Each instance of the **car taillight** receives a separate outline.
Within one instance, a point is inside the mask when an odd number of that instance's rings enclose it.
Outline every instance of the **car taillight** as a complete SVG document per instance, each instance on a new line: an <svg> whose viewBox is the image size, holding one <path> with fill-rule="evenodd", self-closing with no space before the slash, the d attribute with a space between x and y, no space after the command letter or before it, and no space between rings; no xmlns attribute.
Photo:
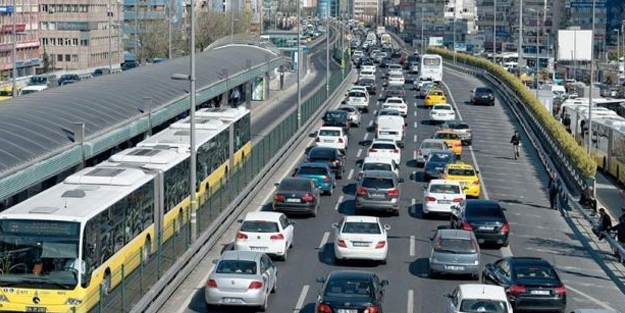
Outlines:
<svg viewBox="0 0 625 313"><path fill-rule="evenodd" d="M337 243L338 246L341 247L345 248L347 247L345 241L343 240L338 240Z"/></svg>
<svg viewBox="0 0 625 313"><path fill-rule="evenodd" d="M526 292L526 288L524 286L520 285L511 285L509 288L509 290L510 294L515 295L517 295L522 294Z"/></svg>
<svg viewBox="0 0 625 313"><path fill-rule="evenodd" d="M262 288L263 284L262 282L258 281L254 281L252 282L251 282L248 288L251 289L258 289Z"/></svg>
<svg viewBox="0 0 625 313"><path fill-rule="evenodd" d="M307 202L313 202L315 198L311 195L310 194L306 194L302 197L302 201Z"/></svg>
<svg viewBox="0 0 625 313"><path fill-rule="evenodd" d="M377 152L377 149L370 149L369 152Z"/></svg>
<svg viewBox="0 0 625 313"><path fill-rule="evenodd" d="M405 109L407 107L403 105L400 106L401 109Z"/></svg>
<svg viewBox="0 0 625 313"><path fill-rule="evenodd" d="M510 229L509 227L509 223L507 222L505 222L500 231L501 233L506 234L508 233Z"/></svg>
<svg viewBox="0 0 625 313"><path fill-rule="evenodd" d="M343 143L344 142L342 138L339 138L338 141L339 143Z"/></svg>
<svg viewBox="0 0 625 313"><path fill-rule="evenodd" d="M367 195L367 190L364 188L361 187L357 189L357 194L360 195Z"/></svg>
<svg viewBox="0 0 625 313"><path fill-rule="evenodd" d="M446 101L446 97L442 97L441 100L441 101L445 102Z"/></svg>
<svg viewBox="0 0 625 313"><path fill-rule="evenodd" d="M332 310L330 306L326 304L318 304L317 309L317 313L332 313Z"/></svg>
<svg viewBox="0 0 625 313"><path fill-rule="evenodd" d="M430 97L428 96L427 95L426 100L430 100Z"/></svg>
<svg viewBox="0 0 625 313"><path fill-rule="evenodd" d="M463 230L472 231L472 226L469 224L471 223L465 222L462 223L462 228Z"/></svg>
<svg viewBox="0 0 625 313"><path fill-rule="evenodd" d="M237 239L248 239L248 236L246 234L239 232L238 232L236 236Z"/></svg>
<svg viewBox="0 0 625 313"><path fill-rule="evenodd" d="M207 287L212 288L216 288L218 287L216 281L212 279L209 279L207 282Z"/></svg>
<svg viewBox="0 0 625 313"><path fill-rule="evenodd" d="M479 181L478 180L474 180L472 183L472 185L479 185Z"/></svg>
<svg viewBox="0 0 625 313"><path fill-rule="evenodd" d="M371 307L367 307L364 311L364 313L379 313L381 311L379 306L369 306Z"/></svg>
<svg viewBox="0 0 625 313"><path fill-rule="evenodd" d="M387 192L388 195L394 197L400 196L399 195L399 191L396 187L395 189L392 189Z"/></svg>
<svg viewBox="0 0 625 313"><path fill-rule="evenodd" d="M452 200L454 201L452 202L456 203L460 203L464 200L461 198L456 198Z"/></svg>
<svg viewBox="0 0 625 313"><path fill-rule="evenodd" d="M398 149L394 149L393 152L394 153L399 153L399 150Z"/></svg>
<svg viewBox="0 0 625 313"><path fill-rule="evenodd" d="M359 180L362 179L363 175L363 172L359 172L358 177Z"/></svg>
<svg viewBox="0 0 625 313"><path fill-rule="evenodd" d="M380 249L385 247L386 243L386 241L380 241L376 244L375 249Z"/></svg>
<svg viewBox="0 0 625 313"><path fill-rule="evenodd" d="M556 294L561 296L566 295L566 287L563 285L555 288L555 292Z"/></svg>
<svg viewBox="0 0 625 313"><path fill-rule="evenodd" d="M454 142L453 145L454 147L458 147L462 145L461 144L460 142Z"/></svg>
<svg viewBox="0 0 625 313"><path fill-rule="evenodd" d="M430 196L426 196L426 198L425 198L427 202L433 202L437 200L435 197Z"/></svg>
<svg viewBox="0 0 625 313"><path fill-rule="evenodd" d="M324 176L324 181L325 183L329 183L330 181L330 180L329 176Z"/></svg>
<svg viewBox="0 0 625 313"><path fill-rule="evenodd" d="M277 235L272 235L270 236L270 240L275 241L280 240L284 240L284 236L281 234L275 234Z"/></svg>
<svg viewBox="0 0 625 313"><path fill-rule="evenodd" d="M337 160L336 160L332 162L332 166L337 166L341 163Z"/></svg>
<svg viewBox="0 0 625 313"><path fill-rule="evenodd" d="M285 199L286 199L284 195L279 194L275 194L277 195L274 195L274 201L285 201Z"/></svg>

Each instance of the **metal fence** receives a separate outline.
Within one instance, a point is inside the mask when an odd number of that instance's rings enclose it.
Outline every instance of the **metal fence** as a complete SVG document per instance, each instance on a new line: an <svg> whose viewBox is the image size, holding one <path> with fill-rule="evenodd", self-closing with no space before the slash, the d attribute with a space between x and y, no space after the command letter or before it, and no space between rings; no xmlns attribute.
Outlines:
<svg viewBox="0 0 625 313"><path fill-rule="evenodd" d="M141 251L129 257L122 265L111 272L111 280L116 286L108 296L103 286L88 296L84 303L98 303L90 312L129 312L132 308L178 259L184 254L191 244L191 232L189 210L185 209L182 218L165 225L161 234L157 234L157 242L156 249L147 260L142 259L145 254ZM197 227L198 237L215 223L221 221L219 218L230 203L263 169L286 142L298 131L297 118L297 111L293 111L273 129L254 145L251 153L235 166L217 186L211 186L204 194L198 195L201 204L197 212ZM302 124L306 123L323 104L336 88L344 81L345 71L336 71L330 78L329 84L330 92L326 92L325 85L320 87L307 99L302 104L301 112ZM349 71L351 67L351 62L346 62L345 70ZM169 238L165 243L159 238ZM340 51L334 56L340 58Z"/></svg>

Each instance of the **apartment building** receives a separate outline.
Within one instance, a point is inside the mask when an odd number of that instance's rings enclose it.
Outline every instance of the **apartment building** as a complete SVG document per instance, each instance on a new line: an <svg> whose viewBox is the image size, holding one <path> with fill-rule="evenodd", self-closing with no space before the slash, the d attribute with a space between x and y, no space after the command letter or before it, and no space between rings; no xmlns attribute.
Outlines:
<svg viewBox="0 0 625 313"><path fill-rule="evenodd" d="M475 0L448 0L445 4L444 19L445 17L445 34L444 36L445 42L450 43L454 41L454 33L455 35L455 41L458 42L466 43L467 35L472 34L476 32L475 15L476 11L475 6Z"/></svg>
<svg viewBox="0 0 625 313"><path fill-rule="evenodd" d="M109 66L109 61L114 65L120 64L121 57L120 30L117 26L121 16L122 4L107 0L92 0L88 1L80 0L40 0L40 33L42 49L49 55L52 68L56 70L74 70Z"/></svg>
<svg viewBox="0 0 625 313"><path fill-rule="evenodd" d="M17 77L35 74L35 70L41 63L40 53L39 26L39 6L37 0L3 0L0 3L0 24L2 25L0 29L0 51L1 77L6 78L12 76L13 64L13 22L15 19L15 38L16 56L15 61L17 72Z"/></svg>
<svg viewBox="0 0 625 313"><path fill-rule="evenodd" d="M356 18L361 18L364 16L379 16L382 9L380 0L353 0L353 13ZM346 9L347 1L343 1ZM341 11L344 11L343 6L341 6Z"/></svg>

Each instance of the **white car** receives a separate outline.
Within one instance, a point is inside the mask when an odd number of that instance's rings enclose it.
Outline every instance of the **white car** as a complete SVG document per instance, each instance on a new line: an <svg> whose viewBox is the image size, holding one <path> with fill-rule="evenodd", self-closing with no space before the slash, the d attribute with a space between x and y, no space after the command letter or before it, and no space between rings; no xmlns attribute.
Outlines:
<svg viewBox="0 0 625 313"><path fill-rule="evenodd" d="M364 92L367 96L368 97L370 97L369 93L366 87L364 86L357 85L353 85L350 89L348 93L349 95L349 92L356 91Z"/></svg>
<svg viewBox="0 0 625 313"><path fill-rule="evenodd" d="M324 147L330 147L343 150L346 150L348 145L348 139L347 134L344 133L343 128L340 127L322 126L317 133L315 141L315 146Z"/></svg>
<svg viewBox="0 0 625 313"><path fill-rule="evenodd" d="M430 122L442 122L446 121L455 120L456 116L455 112L453 108L450 104L444 103L435 104L430 111L429 116Z"/></svg>
<svg viewBox="0 0 625 313"><path fill-rule="evenodd" d="M334 255L337 260L362 259L379 261L385 264L387 259L388 247L387 231L391 227L388 225L382 225L378 217L364 216L346 216L339 222L332 225L334 229Z"/></svg>
<svg viewBox="0 0 625 313"><path fill-rule="evenodd" d="M406 117L408 113L408 107L404 100L402 98L398 97L391 97L386 99L382 106L385 109L395 109L399 111L401 115L401 116Z"/></svg>
<svg viewBox="0 0 625 313"><path fill-rule="evenodd" d="M399 166L392 158L372 157L365 157L361 164L361 169L358 175L358 179L361 179L364 171L371 170L381 170L390 171L394 173L399 178Z"/></svg>
<svg viewBox="0 0 625 313"><path fill-rule="evenodd" d="M378 111L376 117L376 122L377 124L377 119L382 116L401 116L403 117L401 112L398 109L394 108L383 108L379 110Z"/></svg>
<svg viewBox="0 0 625 313"><path fill-rule="evenodd" d="M346 104L353 106L364 112L368 112L369 101L369 97L367 92L366 91L358 90L353 90L348 93L347 98Z"/></svg>
<svg viewBox="0 0 625 313"><path fill-rule="evenodd" d="M360 80L365 78L374 79L375 81L375 70L373 70L361 69L358 80ZM363 67L365 67L364 64Z"/></svg>
<svg viewBox="0 0 625 313"><path fill-rule="evenodd" d="M397 164L401 164L401 153L400 149L396 143L392 141L388 140L373 140L367 152L367 157L389 158L393 159Z"/></svg>
<svg viewBox="0 0 625 313"><path fill-rule="evenodd" d="M343 111L347 112L351 124L356 126L359 127L361 122L361 114L357 107L351 105L343 104L338 107L337 110Z"/></svg>
<svg viewBox="0 0 625 313"><path fill-rule="evenodd" d="M292 247L294 232L294 223L289 220L283 213L273 212L251 212L246 214L245 218L241 221L241 225L236 235L234 246L234 250L263 252L269 255L273 255L285 261L287 260L288 249Z"/></svg>
<svg viewBox="0 0 625 313"><path fill-rule="evenodd" d="M374 74L375 74L376 70L376 66L374 65L368 65L365 64L361 65L361 74L362 76L363 72L370 72Z"/></svg>
<svg viewBox="0 0 625 313"><path fill-rule="evenodd" d="M503 287L494 285L476 284L463 284L456 287L450 294L446 294L445 297L448 298L446 313L469 313L478 312L501 313L513 313L513 310Z"/></svg>
<svg viewBox="0 0 625 313"><path fill-rule="evenodd" d="M402 68L402 66L398 64L389 64L387 67L387 73L385 74L389 75L392 73L397 73L401 74L403 73Z"/></svg>
<svg viewBox="0 0 625 313"><path fill-rule="evenodd" d="M363 56L364 55L363 51L359 50L355 50L353 54L351 55L354 57L358 57L358 58Z"/></svg>
<svg viewBox="0 0 625 313"><path fill-rule="evenodd" d="M466 200L466 196L461 185L458 181L445 180L441 179L435 179L430 181L428 185L423 187L425 190L422 208L425 215L432 213L445 213L450 214L452 211L452 206L459 206Z"/></svg>
<svg viewBox="0 0 625 313"><path fill-rule="evenodd" d="M389 85L398 85L403 86L405 83L405 79L403 75L404 74L399 74L393 73L388 76L386 84Z"/></svg>

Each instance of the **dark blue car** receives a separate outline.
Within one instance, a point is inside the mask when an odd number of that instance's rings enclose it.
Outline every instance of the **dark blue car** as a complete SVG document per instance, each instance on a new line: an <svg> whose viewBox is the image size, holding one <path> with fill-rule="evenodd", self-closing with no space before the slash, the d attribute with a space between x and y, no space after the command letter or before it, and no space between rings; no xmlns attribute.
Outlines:
<svg viewBox="0 0 625 313"><path fill-rule="evenodd" d="M439 178L442 176L444 169L447 164L456 162L457 158L455 154L452 150L434 150L429 153L429 155L424 167L424 178L426 181L433 178Z"/></svg>

